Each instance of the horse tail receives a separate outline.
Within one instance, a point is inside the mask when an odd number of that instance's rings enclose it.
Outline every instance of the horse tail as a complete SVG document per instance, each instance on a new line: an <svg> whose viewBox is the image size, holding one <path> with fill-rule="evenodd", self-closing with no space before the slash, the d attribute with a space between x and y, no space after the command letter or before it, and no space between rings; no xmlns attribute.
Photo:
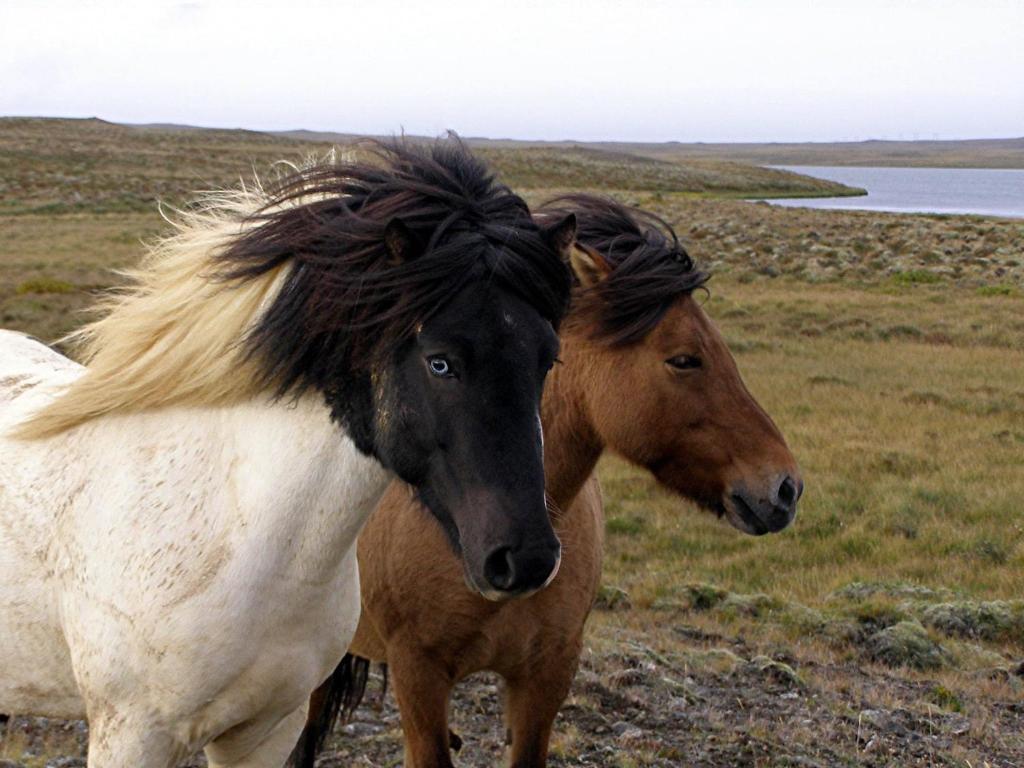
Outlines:
<svg viewBox="0 0 1024 768"><path fill-rule="evenodd" d="M288 762L289 768L313 768L316 758L339 719L344 722L350 719L364 697L368 680L370 660L348 653L341 661L329 677L312 695L306 724ZM385 685L387 680L385 667Z"/></svg>

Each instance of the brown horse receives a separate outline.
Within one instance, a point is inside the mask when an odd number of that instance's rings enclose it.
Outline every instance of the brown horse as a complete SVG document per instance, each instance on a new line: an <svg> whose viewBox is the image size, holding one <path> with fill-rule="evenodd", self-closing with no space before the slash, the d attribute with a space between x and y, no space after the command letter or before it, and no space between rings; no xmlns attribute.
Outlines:
<svg viewBox="0 0 1024 768"><path fill-rule="evenodd" d="M562 362L550 375L542 400L546 480L554 526L564 546L561 570L549 588L519 601L491 603L466 589L461 567L438 524L425 513L407 486L395 482L369 521L358 542L363 614L348 657L313 698L307 729L293 757L299 766L308 768L339 709L351 710L362 695L368 660L386 662L400 709L408 768L452 767L447 712L452 687L474 671L497 671L507 682L506 718L511 736L511 763L514 768L544 767L553 720L569 690L580 657L584 625L599 586L603 538L603 509L594 467L606 447L650 471L660 483L718 513L742 531L757 534L781 530L793 519L802 487L798 467L778 429L746 389L722 337L692 295L705 281L666 223L649 214L594 197L576 196L549 203L542 216L577 215L578 245L572 260L577 282L570 311L562 330Z"/></svg>

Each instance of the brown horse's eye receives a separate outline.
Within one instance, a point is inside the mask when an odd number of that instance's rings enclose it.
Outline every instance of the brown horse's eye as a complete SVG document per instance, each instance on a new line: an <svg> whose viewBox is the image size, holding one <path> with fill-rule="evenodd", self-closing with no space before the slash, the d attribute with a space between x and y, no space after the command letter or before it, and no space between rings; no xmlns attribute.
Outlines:
<svg viewBox="0 0 1024 768"><path fill-rule="evenodd" d="M690 370L702 368L702 362L699 357L687 355L680 355L666 360L666 364L670 367L676 370Z"/></svg>

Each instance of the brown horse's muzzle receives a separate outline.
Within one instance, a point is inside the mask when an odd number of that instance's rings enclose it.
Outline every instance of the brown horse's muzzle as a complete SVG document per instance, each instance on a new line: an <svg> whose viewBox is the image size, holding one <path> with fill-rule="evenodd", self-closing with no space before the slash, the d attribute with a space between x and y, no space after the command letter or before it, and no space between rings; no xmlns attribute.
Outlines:
<svg viewBox="0 0 1024 768"><path fill-rule="evenodd" d="M803 492L803 483L799 476L786 473L781 473L774 476L762 488L754 488L742 483L734 485L729 491L723 501L727 519L735 527L748 534L757 535L780 531L787 527L795 518L798 502Z"/></svg>

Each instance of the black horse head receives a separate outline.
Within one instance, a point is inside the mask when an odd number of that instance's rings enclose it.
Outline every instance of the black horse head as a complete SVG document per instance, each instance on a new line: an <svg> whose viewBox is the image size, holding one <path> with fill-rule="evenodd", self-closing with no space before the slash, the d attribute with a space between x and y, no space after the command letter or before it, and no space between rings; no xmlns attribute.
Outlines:
<svg viewBox="0 0 1024 768"><path fill-rule="evenodd" d="M333 416L359 446L416 488L463 558L468 582L485 596L500 599L541 588L554 575L561 552L545 506L539 402L545 376L558 354L557 327L568 300L569 276L564 259L575 233L575 218L567 215L541 230L523 200L509 191L455 138L426 147L402 143L372 144L368 161L315 165L281 181L257 223L220 255L226 279L243 279L283 267L282 286L248 341L267 379L282 395L312 388L322 392Z"/></svg>

